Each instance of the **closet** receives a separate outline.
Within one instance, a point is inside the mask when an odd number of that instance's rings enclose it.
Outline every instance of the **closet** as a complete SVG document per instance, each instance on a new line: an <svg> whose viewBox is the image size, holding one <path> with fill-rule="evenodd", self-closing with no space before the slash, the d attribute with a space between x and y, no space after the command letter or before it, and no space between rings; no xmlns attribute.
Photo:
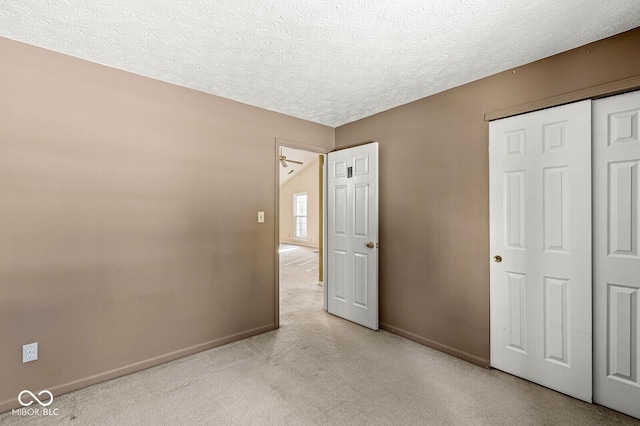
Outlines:
<svg viewBox="0 0 640 426"><path fill-rule="evenodd" d="M638 200L640 196L640 142L638 131L640 92L633 92L592 101L586 100L491 122L489 147L490 191L490 248L491 366L588 402L593 401L640 419L640 379L637 372L640 362L640 321L638 302L640 290L640 238Z"/></svg>

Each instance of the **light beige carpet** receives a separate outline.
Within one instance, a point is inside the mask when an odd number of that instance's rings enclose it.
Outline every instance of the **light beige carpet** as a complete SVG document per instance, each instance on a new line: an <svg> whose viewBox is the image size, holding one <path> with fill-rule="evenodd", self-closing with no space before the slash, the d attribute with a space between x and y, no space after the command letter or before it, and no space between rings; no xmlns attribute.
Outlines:
<svg viewBox="0 0 640 426"><path fill-rule="evenodd" d="M596 405L590 405L495 370L486 370L384 331L375 332L332 316L322 310L322 287L317 285L317 257L310 248L282 252L283 269L281 323L280 329L58 397L50 408L57 408L60 415L52 418L11 416L11 412L0 415L0 425L266 425L638 425L640 421Z"/></svg>

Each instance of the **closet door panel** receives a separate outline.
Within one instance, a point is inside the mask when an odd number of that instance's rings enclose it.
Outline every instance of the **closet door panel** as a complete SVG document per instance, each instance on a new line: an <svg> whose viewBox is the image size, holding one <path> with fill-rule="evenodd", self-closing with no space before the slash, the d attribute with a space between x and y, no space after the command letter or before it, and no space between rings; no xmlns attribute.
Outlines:
<svg viewBox="0 0 640 426"><path fill-rule="evenodd" d="M640 239L640 215L638 204L640 197L640 142L638 131L640 108L640 92L633 92L599 100L593 102L593 150L594 290L594 401L598 403L635 417L640 418L640 317L639 312L640 276L640 254L638 246Z"/></svg>

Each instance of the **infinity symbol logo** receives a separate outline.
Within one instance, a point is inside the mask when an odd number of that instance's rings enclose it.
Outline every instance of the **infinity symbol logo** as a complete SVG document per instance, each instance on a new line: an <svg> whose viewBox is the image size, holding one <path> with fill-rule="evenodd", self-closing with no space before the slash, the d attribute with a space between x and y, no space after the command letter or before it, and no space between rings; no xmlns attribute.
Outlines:
<svg viewBox="0 0 640 426"><path fill-rule="evenodd" d="M18 400L21 405L25 407L30 406L35 401L30 401L26 403L22 401L22 397L26 394L30 395L32 399L39 403L41 406L46 407L50 405L53 401L53 396L51 392L47 390L43 390L38 393L37 396L29 390L24 390L18 395ZM49 400L45 402L42 401L37 397L42 395L45 394L49 396Z"/></svg>

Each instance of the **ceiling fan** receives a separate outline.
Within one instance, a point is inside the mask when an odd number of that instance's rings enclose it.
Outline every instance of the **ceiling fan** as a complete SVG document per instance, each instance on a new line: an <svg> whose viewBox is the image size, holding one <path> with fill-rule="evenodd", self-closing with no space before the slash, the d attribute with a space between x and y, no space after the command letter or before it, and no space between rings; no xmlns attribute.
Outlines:
<svg viewBox="0 0 640 426"><path fill-rule="evenodd" d="M301 165L305 163L299 161L287 159L287 157L286 156L282 154L282 149L279 158L280 164L284 167L288 167L288 163L300 164Z"/></svg>

